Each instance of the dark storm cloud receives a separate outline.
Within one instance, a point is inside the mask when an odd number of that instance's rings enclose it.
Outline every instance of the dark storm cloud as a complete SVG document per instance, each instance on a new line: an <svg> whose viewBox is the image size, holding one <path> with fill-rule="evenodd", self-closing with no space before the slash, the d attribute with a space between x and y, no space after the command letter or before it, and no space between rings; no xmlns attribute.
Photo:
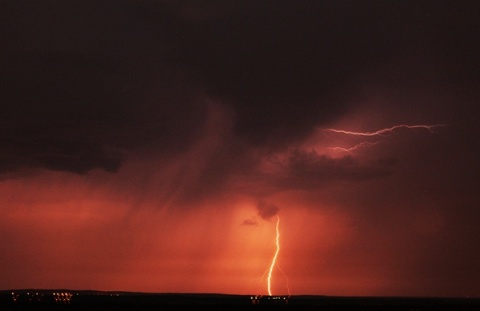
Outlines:
<svg viewBox="0 0 480 311"><path fill-rule="evenodd" d="M345 8L332 2L317 3L296 1L254 2L242 2L237 8L221 18L207 20L202 23L185 21L179 33L183 39L175 47L173 59L177 62L185 64L204 81L211 95L219 97L233 105L237 116L235 129L239 135L256 144L284 144L309 132L315 124L332 120L342 112L350 95L352 85L363 71L376 66L393 49L390 37L370 31L381 25L383 21L375 21L372 25L371 19L357 15L355 7ZM384 16L377 16L386 22Z"/></svg>
<svg viewBox="0 0 480 311"><path fill-rule="evenodd" d="M30 166L84 173L94 168L102 168L108 171L115 171L121 164L121 150L138 147L147 142L154 141L159 145L168 146L164 151L175 151L184 149L193 134L192 129L201 125L203 110L185 95L179 93L166 82L168 78L162 77L162 83L154 90L155 82L149 82L140 74L131 79L129 71L112 61L96 58L89 58L82 55L32 52L5 59L0 65L2 70L0 97L4 107L0 118L3 128L0 139L3 148L1 154L7 168L13 169L17 166Z"/></svg>
<svg viewBox="0 0 480 311"><path fill-rule="evenodd" d="M191 142L205 115L205 107L200 106L191 89L178 72L164 61L161 38L148 30L148 26L125 7L126 3L78 1L66 4L61 1L4 3L2 14L3 26L0 34L3 47L0 62L0 100L2 104L0 141L1 147L0 158L2 171L14 170L24 166L84 173L96 168L114 171L120 167L124 151L153 146L159 154L171 154L184 150Z"/></svg>
<svg viewBox="0 0 480 311"><path fill-rule="evenodd" d="M0 99L1 103L0 172L27 166L83 173L95 168L115 171L120 167L125 150L156 146L155 152L170 155L187 150L203 125L207 108L202 100L205 96L218 100L235 114L233 129L235 137L255 146L278 148L305 136L317 125L334 120L345 112L354 97L357 84L365 75L369 76L397 57L403 57L412 47L426 49L440 65L448 69L449 78L471 82L478 78L477 70L465 70L478 51L478 44L470 44L474 38L469 30L479 26L471 2L427 1L414 2L352 1L207 1L202 3L187 1L49 1L2 1L1 6ZM389 74L389 84L399 82L395 74ZM415 72L417 66L410 66L406 77Z"/></svg>
<svg viewBox="0 0 480 311"><path fill-rule="evenodd" d="M235 9L227 12L222 16L202 21L185 19L178 33L182 39L174 44L174 60L189 67L206 85L212 96L217 96L234 106L237 117L235 128L238 134L254 144L283 145L303 136L316 125L331 121L343 113L354 100L356 89L366 77L371 78L377 71L392 68L388 76L388 83L401 88L398 84L413 86L422 67L422 58L414 54L418 50L425 51L427 59L435 59L436 65L452 71L458 70L462 72L474 58L472 49L477 52L480 46L467 47L475 38L472 31L463 27L478 27L478 21L473 13L475 5L467 2L460 4L449 1L422 1L418 2L384 1L245 1L236 3ZM391 64L408 57L408 66L393 68ZM453 42L455 37L461 42ZM377 78L383 81L385 76Z"/></svg>
<svg viewBox="0 0 480 311"><path fill-rule="evenodd" d="M390 175L398 159L392 158L366 160L362 160L349 155L338 158L333 158L327 155L319 154L315 151L295 150L284 160L278 160L272 159L273 163L280 169L273 177L271 182L277 189L301 189L305 190L318 188L320 186L339 181L361 181L386 177Z"/></svg>
<svg viewBox="0 0 480 311"><path fill-rule="evenodd" d="M279 212L279 207L273 204L262 201L260 201L257 205L258 215L263 219L268 220L274 216Z"/></svg>

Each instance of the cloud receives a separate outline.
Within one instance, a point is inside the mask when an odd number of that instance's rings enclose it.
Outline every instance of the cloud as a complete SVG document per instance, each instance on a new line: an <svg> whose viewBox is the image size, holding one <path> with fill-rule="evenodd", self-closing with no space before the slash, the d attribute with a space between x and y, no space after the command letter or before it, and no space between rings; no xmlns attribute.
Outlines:
<svg viewBox="0 0 480 311"><path fill-rule="evenodd" d="M82 173L98 168L113 172L119 168L123 159L122 155L125 151L157 145L154 149L160 154L174 154L183 150L190 144L195 134L194 130L201 128L206 109L189 96L181 86L179 90L165 82L172 77L156 77L159 81L145 77L145 73L131 77L130 69L111 60L107 60L75 54L40 52L30 52L5 59L0 64L2 70L0 98L3 104L3 112L0 118L3 129L0 138L2 149L0 156L4 165L3 171L14 170L23 166L36 167Z"/></svg>
<svg viewBox="0 0 480 311"><path fill-rule="evenodd" d="M344 61L333 56L344 49L325 38L325 22L308 13L310 9L306 3L299 5L281 1L273 7L269 3L233 2L227 6L210 2L200 6L187 1L173 4L169 1L77 1L67 6L61 1L47 1L36 5L35 12L26 6L5 4L1 14L6 48L2 51L0 97L3 107L1 118L2 171L13 170L23 167L36 167L82 173L98 168L113 172L120 168L126 149L158 146L155 150L161 154L177 154L190 148L202 126L207 107L200 100L205 94L233 110L235 135L251 144L264 147L282 146L304 136L318 123L331 120L341 113L346 103L340 100L328 100L333 90L337 90L361 63L355 61L352 67L333 68ZM283 20L287 11L293 14L287 29Z"/></svg>
<svg viewBox="0 0 480 311"><path fill-rule="evenodd" d="M268 220L279 213L279 209L276 205L262 201L260 201L257 205L258 215L263 219Z"/></svg>
<svg viewBox="0 0 480 311"><path fill-rule="evenodd" d="M314 150L308 151L301 149L296 149L285 155L273 156L268 160L271 168L263 172L260 183L263 186L251 190L256 191L261 189L267 192L259 195L264 195L279 192L293 190L305 190L309 191L326 187L332 184L340 182L360 182L373 179L385 178L392 174L394 168L399 159L392 158L383 158L363 159L351 155L347 155L337 158L324 154L319 154Z"/></svg>
<svg viewBox="0 0 480 311"><path fill-rule="evenodd" d="M258 222L254 219L247 219L245 220L240 224L244 225L249 226L254 226L258 225Z"/></svg>
<svg viewBox="0 0 480 311"><path fill-rule="evenodd" d="M4 4L1 11L3 47L0 64L0 99L2 103L0 146L0 172L14 171L23 167L36 167L80 173L99 168L114 173L128 160L129 152L152 152L164 157L174 157L194 147L204 127L208 108L204 98L216 101L233 115L231 145L237 145L240 153L250 148L279 151L306 138L317 126L333 122L350 111L359 88L366 77L400 87L412 84L410 77L419 76L416 71L431 70L420 66L405 67L401 73L390 70L424 39L426 48L434 50L443 43L442 29L435 27L450 9L435 6L423 20L410 10L410 4L371 2L364 5L340 2L282 1L231 1L219 4L214 0L197 4L190 1L73 1L67 5L59 0L35 3L35 11L27 5ZM435 62L458 74L474 53L452 59L441 48ZM317 158L317 167L347 167L348 158L334 162ZM352 164L337 174L342 176L367 175ZM462 11L454 18L474 22L469 10ZM446 39L452 41L455 33L464 33L458 25ZM470 69L467 76L458 78L474 81L475 75ZM411 37L411 31L416 27L426 30ZM296 158L289 165L298 167L303 160ZM471 41L468 35L462 35L460 43Z"/></svg>

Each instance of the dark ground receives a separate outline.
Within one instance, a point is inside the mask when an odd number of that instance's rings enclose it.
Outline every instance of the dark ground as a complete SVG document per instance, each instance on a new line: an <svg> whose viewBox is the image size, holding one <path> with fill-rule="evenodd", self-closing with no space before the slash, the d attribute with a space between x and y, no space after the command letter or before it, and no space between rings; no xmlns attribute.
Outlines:
<svg viewBox="0 0 480 311"><path fill-rule="evenodd" d="M0 291L0 311L27 310L117 310L137 310L141 311L160 310L196 310L213 309L236 310L272 309L279 310L388 310L423 311L444 310L461 311L480 310L480 298L436 298L404 297L343 297L321 296L260 296L238 295L208 294L162 294L118 292L79 291L63 290L18 290Z"/></svg>

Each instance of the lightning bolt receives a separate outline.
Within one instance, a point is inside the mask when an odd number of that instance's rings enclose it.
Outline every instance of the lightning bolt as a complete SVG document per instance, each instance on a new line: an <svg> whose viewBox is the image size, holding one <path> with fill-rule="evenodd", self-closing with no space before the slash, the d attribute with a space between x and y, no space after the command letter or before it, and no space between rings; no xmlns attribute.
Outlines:
<svg viewBox="0 0 480 311"><path fill-rule="evenodd" d="M280 219L278 215L275 216L277 216L276 229L276 250L271 263L268 274L267 283L267 287L269 295L272 296L271 289L272 272L276 264L276 262L280 249L280 236L279 227Z"/></svg>
<svg viewBox="0 0 480 311"><path fill-rule="evenodd" d="M427 130L431 133L434 133L436 128L448 126L445 124L439 124L427 125L423 124L411 125L401 124L399 125L395 125L391 127L385 128L372 132L359 132L336 129L331 128L323 129L323 133L333 133L345 135L358 137L362 137L365 139L375 137L386 137L390 136L394 132L400 129L422 129ZM361 148L378 144L382 142L380 139L376 141L363 141L351 147L330 147L327 148L336 151L351 153Z"/></svg>
<svg viewBox="0 0 480 311"><path fill-rule="evenodd" d="M329 147L329 149L351 153L351 152L366 146L370 146L375 145L381 143L381 141L378 141L374 142L362 142L354 146L349 148L337 147Z"/></svg>
<svg viewBox="0 0 480 311"><path fill-rule="evenodd" d="M357 136L387 136L394 131L402 128L409 129L425 129L433 133L435 128L448 126L445 124L423 125L409 125L402 124L396 125L391 127L382 129L374 132L357 132L335 129L324 129L323 131L343 134Z"/></svg>

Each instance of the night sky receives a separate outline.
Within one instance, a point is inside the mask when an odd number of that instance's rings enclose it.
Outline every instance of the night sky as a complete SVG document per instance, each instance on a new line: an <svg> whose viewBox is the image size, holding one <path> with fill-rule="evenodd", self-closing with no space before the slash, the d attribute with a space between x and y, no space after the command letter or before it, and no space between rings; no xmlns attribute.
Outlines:
<svg viewBox="0 0 480 311"><path fill-rule="evenodd" d="M79 1L49 0L0 0L0 289L53 288L163 292L267 294L267 270L275 252L276 222L279 218L280 248L272 277L272 292L278 294L433 296L480 296L480 17L479 1L300 1L83 0Z"/></svg>

